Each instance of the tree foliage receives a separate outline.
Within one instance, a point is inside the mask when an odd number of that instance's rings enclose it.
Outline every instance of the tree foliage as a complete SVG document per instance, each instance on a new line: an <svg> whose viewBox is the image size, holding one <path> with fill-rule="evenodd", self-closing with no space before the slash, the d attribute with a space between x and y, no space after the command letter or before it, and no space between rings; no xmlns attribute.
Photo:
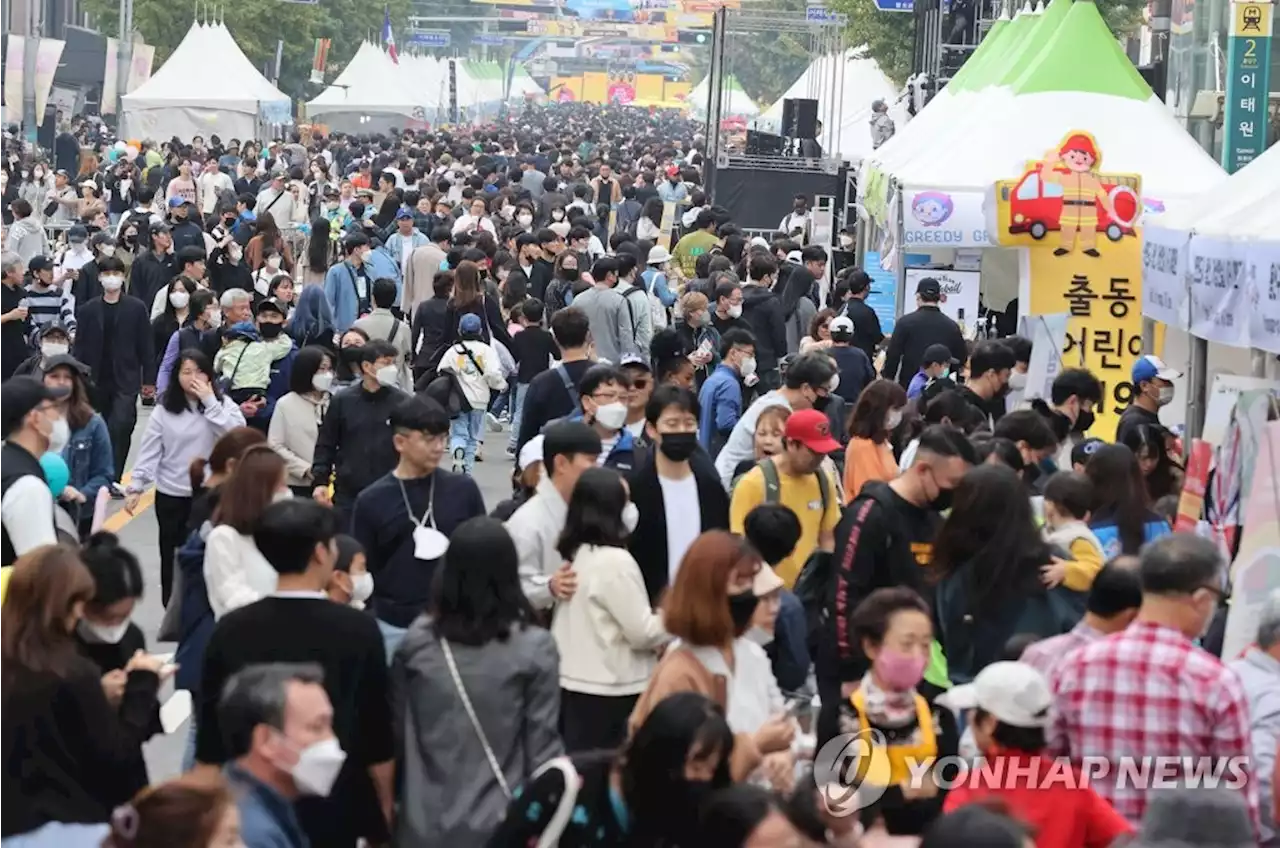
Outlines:
<svg viewBox="0 0 1280 848"><path fill-rule="evenodd" d="M906 13L882 12L876 6L874 0L829 0L828 7L847 15L849 21L846 31L848 43L855 46L866 44L870 56L878 62L883 72L895 83L902 85L913 71L914 16ZM1118 37L1132 34L1140 22L1142 11L1146 6L1146 0L1096 0L1099 11L1110 28Z"/></svg>
<svg viewBox="0 0 1280 848"><path fill-rule="evenodd" d="M338 70L353 56L363 39L378 39L383 25L383 5L347 0L324 0L315 4L262 0L227 0L217 5L219 15L251 62L270 79L274 66L278 38L283 40L281 70L278 87L292 98L305 101L317 95L323 87L309 82L315 38L333 39L327 62ZM135 28L146 43L156 45L155 68L168 58L193 23L192 6L161 0L133 0ZM103 33L118 32L118 5L116 0L85 0L83 8L93 15ZM394 33L404 33L411 0L387 0ZM220 68L210 65L208 74L216 79ZM331 82L337 71L325 76Z"/></svg>

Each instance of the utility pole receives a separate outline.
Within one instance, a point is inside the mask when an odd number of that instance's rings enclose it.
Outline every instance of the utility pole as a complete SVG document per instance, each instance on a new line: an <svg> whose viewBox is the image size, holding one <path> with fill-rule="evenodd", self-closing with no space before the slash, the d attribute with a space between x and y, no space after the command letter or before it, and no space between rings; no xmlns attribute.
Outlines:
<svg viewBox="0 0 1280 848"><path fill-rule="evenodd" d="M26 140L33 145L37 142L36 112L35 103L37 56L40 42L42 25L41 19L42 3L38 0L28 0L28 8L29 16L23 54L24 63L23 96L23 123Z"/></svg>
<svg viewBox="0 0 1280 848"><path fill-rule="evenodd" d="M117 88L118 101L116 114L117 120L117 128L122 128L123 108L123 96L128 93L129 78L132 66L133 40L133 0L120 0L119 7L119 18Z"/></svg>

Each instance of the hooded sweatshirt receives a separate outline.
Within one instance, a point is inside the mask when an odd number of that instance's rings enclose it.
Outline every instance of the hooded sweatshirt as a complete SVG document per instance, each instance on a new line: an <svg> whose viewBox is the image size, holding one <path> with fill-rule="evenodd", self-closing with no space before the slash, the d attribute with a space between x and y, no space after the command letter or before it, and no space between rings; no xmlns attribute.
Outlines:
<svg viewBox="0 0 1280 848"><path fill-rule="evenodd" d="M757 372L764 373L777 370L778 361L787 351L787 331L781 302L773 291L758 284L743 285L743 307L742 318L748 323L756 341Z"/></svg>

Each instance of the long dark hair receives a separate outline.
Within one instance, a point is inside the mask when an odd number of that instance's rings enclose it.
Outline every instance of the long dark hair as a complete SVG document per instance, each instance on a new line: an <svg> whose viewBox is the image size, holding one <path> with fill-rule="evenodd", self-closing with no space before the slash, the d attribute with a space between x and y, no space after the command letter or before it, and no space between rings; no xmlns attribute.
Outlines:
<svg viewBox="0 0 1280 848"><path fill-rule="evenodd" d="M180 414L190 410L192 405L180 383L179 374L184 363L190 361L200 370L209 381L215 397L220 403L223 397L211 359L202 351L196 348L189 348L181 351L172 371L172 377L162 398L162 405L165 410L173 414Z"/></svg>
<svg viewBox="0 0 1280 848"><path fill-rule="evenodd" d="M1145 524L1148 519L1147 498L1145 485L1135 453L1124 445L1108 444L1099 447L1089 458L1084 470L1094 487L1093 519L1112 519L1116 524L1123 554L1137 555L1145 537Z"/></svg>
<svg viewBox="0 0 1280 848"><path fill-rule="evenodd" d="M980 465L967 472L956 489L950 514L942 525L933 546L932 567L935 579L940 580L956 572L963 572L970 611L975 615L992 610L1008 599L1024 593L1042 591L1038 568L1050 562L1050 550L1035 523L1028 498L1018 473L1001 465Z"/></svg>
<svg viewBox="0 0 1280 848"><path fill-rule="evenodd" d="M1143 476L1148 503L1153 504L1164 496L1177 493L1179 487L1174 470L1180 470L1168 453L1166 442L1170 435L1169 431L1158 425L1144 424L1126 431L1122 444L1130 448L1140 461L1144 452L1155 457L1156 465L1150 474Z"/></svg>
<svg viewBox="0 0 1280 848"><path fill-rule="evenodd" d="M664 207L663 201L658 197L651 197L645 204L641 212L641 216L650 220L656 226L661 226L662 218Z"/></svg>
<svg viewBox="0 0 1280 848"><path fill-rule="evenodd" d="M17 675L24 672L64 675L75 653L75 643L66 624L76 604L90 602L94 593L93 577L81 561L75 548L64 545L47 545L35 548L17 559L7 586L0 623L0 661L3 667L4 686L9 686Z"/></svg>
<svg viewBox="0 0 1280 848"><path fill-rule="evenodd" d="M558 544L558 551L567 560L572 560L582 545L624 547L628 533L621 519L621 513L628 499L621 477L613 468L594 467L583 471L574 488L569 501L564 529Z"/></svg>
<svg viewBox="0 0 1280 848"><path fill-rule="evenodd" d="M332 252L331 227L330 221L322 216L318 216L311 221L311 233L308 243L307 256L309 269L316 273L321 273L329 267Z"/></svg>
<svg viewBox="0 0 1280 848"><path fill-rule="evenodd" d="M199 457L193 460L188 468L192 491L198 492L205 487L206 470L211 474L226 474L232 461L238 461L241 455L251 446L266 443L266 437L261 431L247 426L231 428L217 440L208 458Z"/></svg>
<svg viewBox="0 0 1280 848"><path fill-rule="evenodd" d="M254 226L255 235L261 235L264 259L267 247L274 247L281 236L279 229L272 214L267 210L257 216ZM287 186L283 191L288 191Z"/></svg>
<svg viewBox="0 0 1280 848"><path fill-rule="evenodd" d="M635 830L632 845L686 845L698 823L700 796L690 795L684 775L685 764L692 753L704 755L718 750L720 758L709 788L719 789L730 785L729 760L735 740L721 708L706 696L694 692L684 691L673 694L659 702L636 731L621 755L622 792Z"/></svg>
<svg viewBox="0 0 1280 848"><path fill-rule="evenodd" d="M247 448L241 455L234 469L222 487L222 495L213 515L213 523L229 525L242 534L250 534L264 511L272 502L279 487L286 478L286 468L283 457L268 445L259 444Z"/></svg>
<svg viewBox="0 0 1280 848"><path fill-rule="evenodd" d="M170 300L168 295L178 288L184 289L189 295L193 295L198 288L195 283L184 277L179 276L174 278L166 288L166 293L163 306L163 314L154 319L153 323L162 321L171 324L175 329L179 325L175 308ZM190 321L192 314L188 300L188 321Z"/></svg>
<svg viewBox="0 0 1280 848"><path fill-rule="evenodd" d="M521 587L518 574L518 555L513 541L501 522L481 515L464 522L451 535L447 552L437 570L433 603L434 629L438 636L460 644L480 646L495 640L506 641L514 628L533 621L533 612Z"/></svg>
<svg viewBox="0 0 1280 848"><path fill-rule="evenodd" d="M88 391L83 374L76 368L70 365L59 365L58 368L65 368L69 371L72 383L70 392L65 401L66 408L65 415L69 426L72 431L77 431L88 425L95 412L88 398Z"/></svg>

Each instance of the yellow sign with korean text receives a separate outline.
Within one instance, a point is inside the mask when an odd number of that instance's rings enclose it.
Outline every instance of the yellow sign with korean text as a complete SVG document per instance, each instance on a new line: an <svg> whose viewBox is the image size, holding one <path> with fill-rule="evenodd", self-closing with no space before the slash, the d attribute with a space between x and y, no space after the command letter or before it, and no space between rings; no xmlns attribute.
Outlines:
<svg viewBox="0 0 1280 848"><path fill-rule="evenodd" d="M1142 354L1141 277L1141 244L1139 238L1126 238L1118 242L1099 240L1096 257L1077 252L1055 256L1052 246L1030 249L1030 315L1046 315L1066 312L1070 316L1062 359L1063 368L1087 368L1103 383L1102 404L1095 410L1096 420L1088 435L1113 441L1120 414L1133 398L1133 387L1130 378L1133 364Z"/></svg>
<svg viewBox="0 0 1280 848"><path fill-rule="evenodd" d="M1232 26L1230 35L1237 37L1267 37L1272 35L1273 3L1269 2L1233 2L1231 6L1232 10Z"/></svg>

